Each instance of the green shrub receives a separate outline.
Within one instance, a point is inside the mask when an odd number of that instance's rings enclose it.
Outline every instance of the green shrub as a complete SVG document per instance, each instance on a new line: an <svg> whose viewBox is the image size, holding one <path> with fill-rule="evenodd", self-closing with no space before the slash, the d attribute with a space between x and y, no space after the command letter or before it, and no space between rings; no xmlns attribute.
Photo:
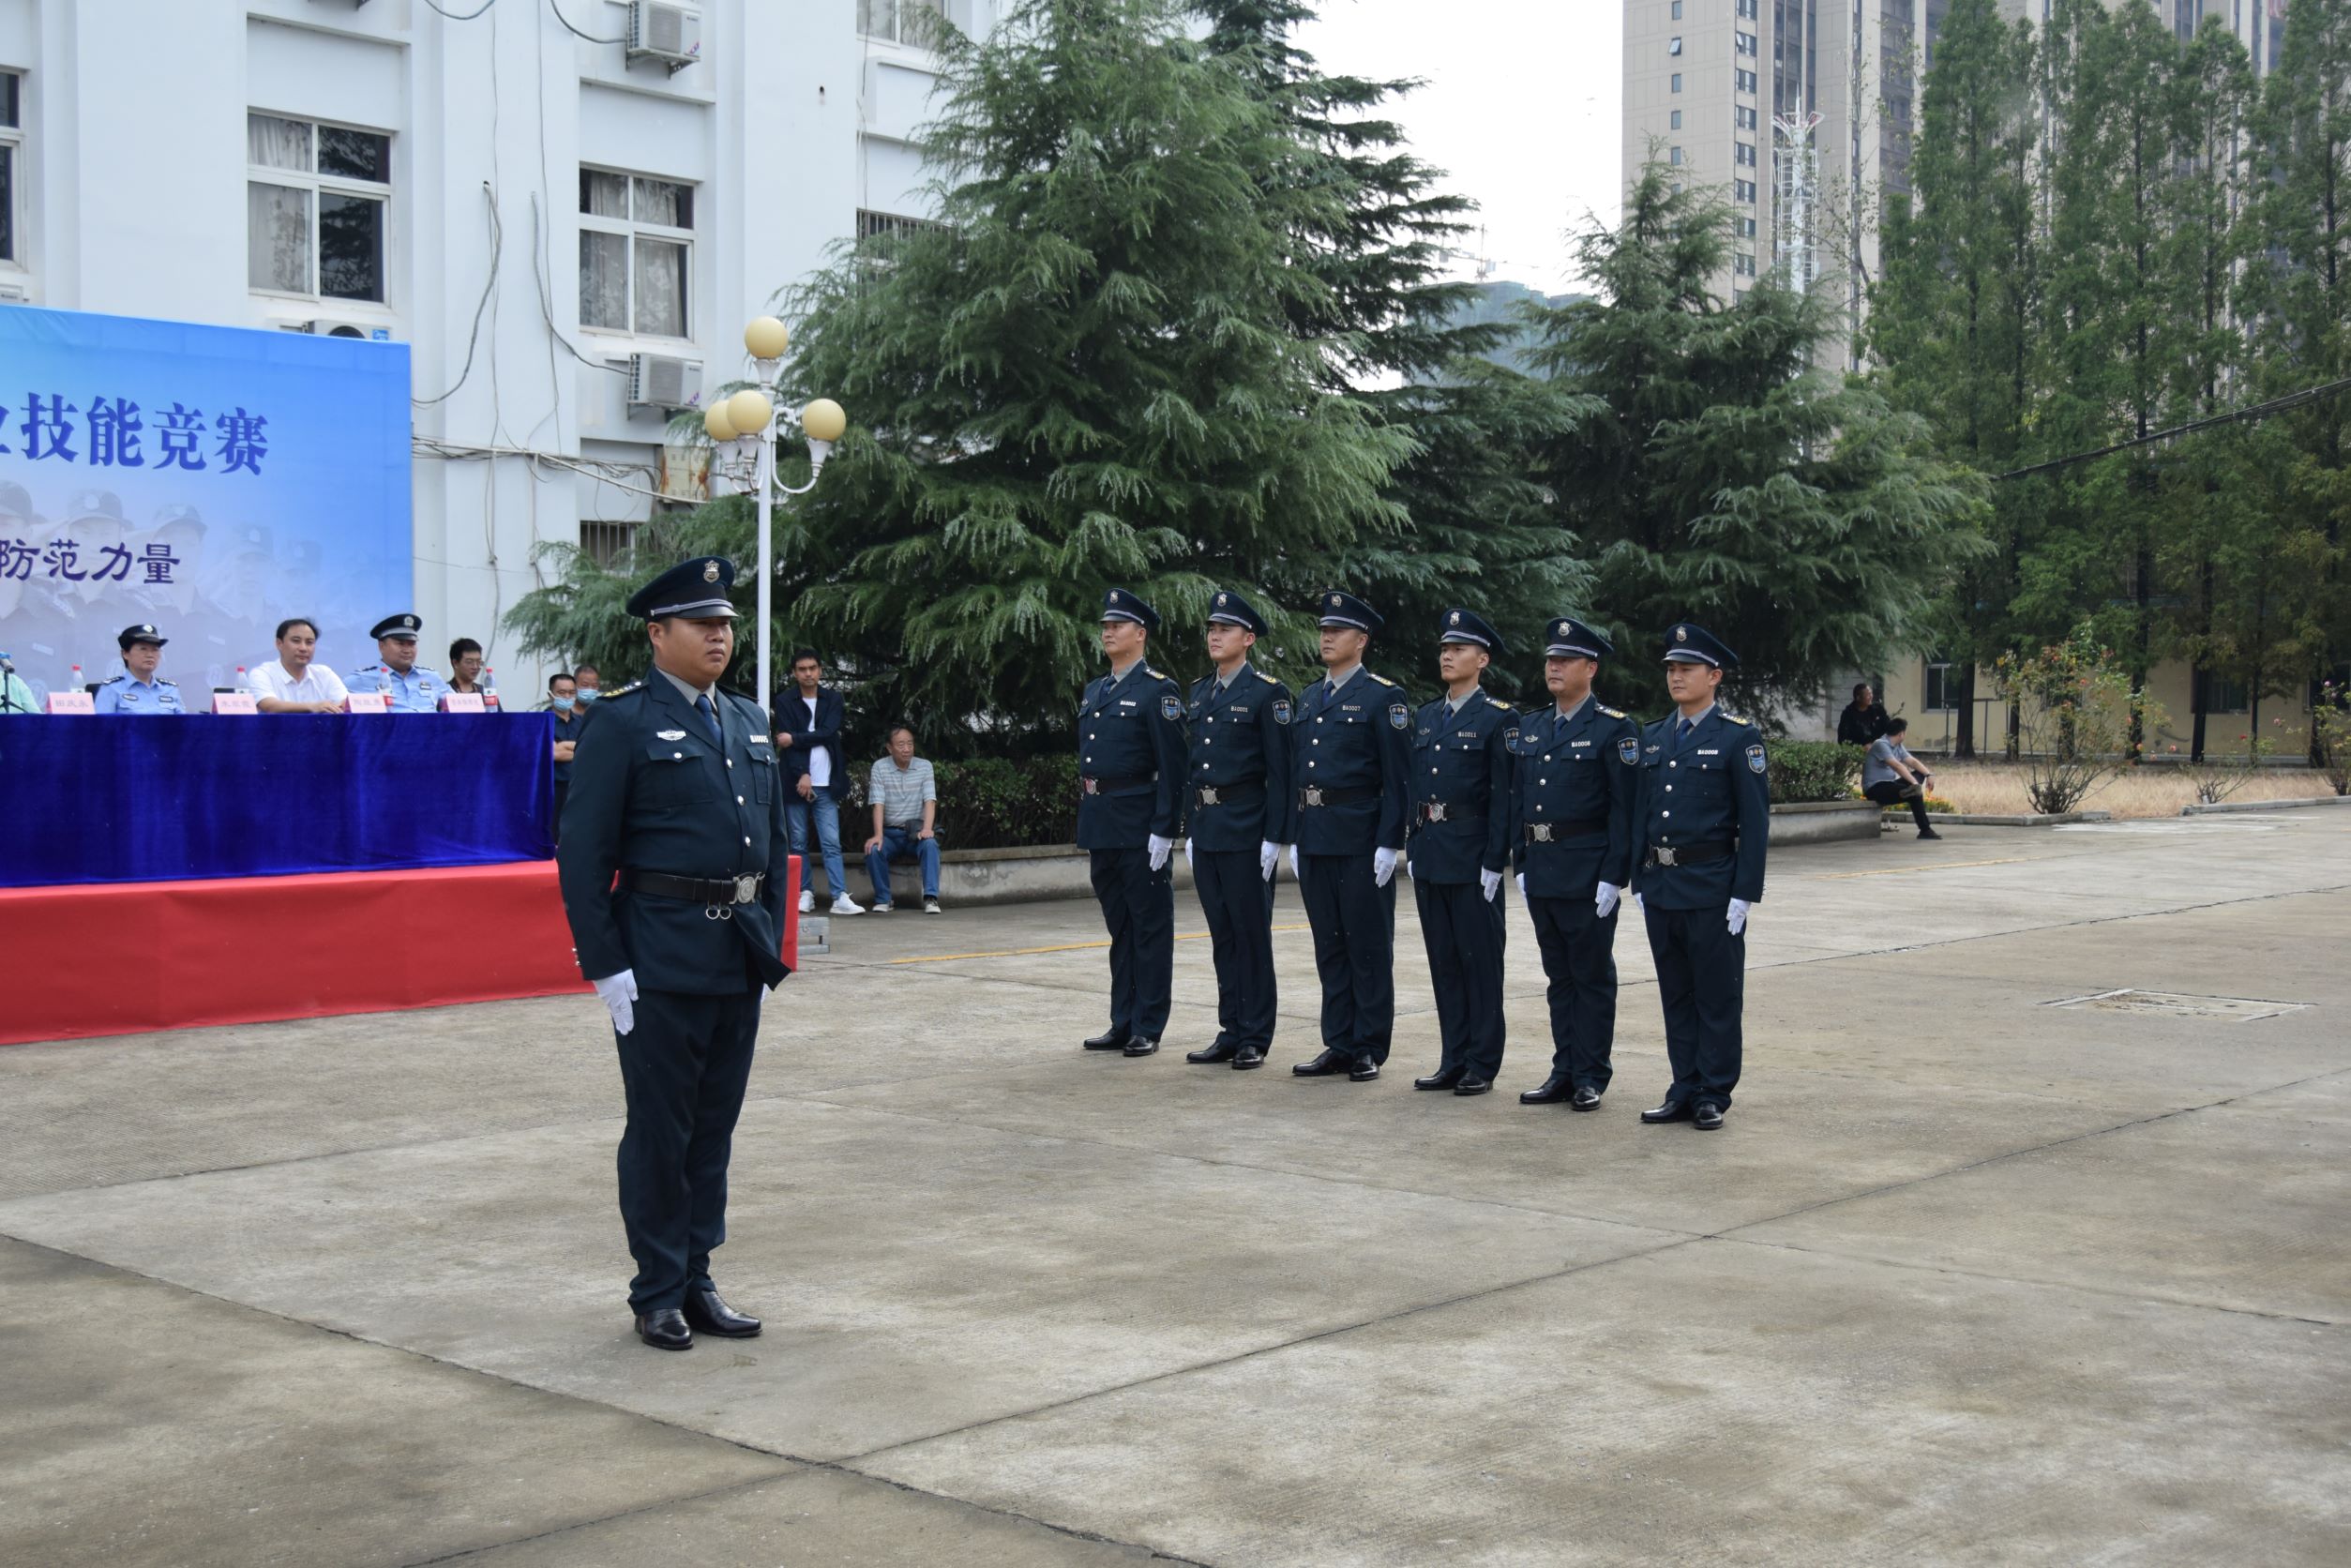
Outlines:
<svg viewBox="0 0 2351 1568"><path fill-rule="evenodd" d="M937 821L942 845L949 850L1066 845L1075 840L1078 792L1076 756L1067 754L1022 761L989 759L935 762L940 807Z"/></svg>
<svg viewBox="0 0 2351 1568"><path fill-rule="evenodd" d="M1851 798L1865 754L1863 747L1827 742L1779 741L1769 747L1769 780L1771 800L1776 804L1840 801Z"/></svg>

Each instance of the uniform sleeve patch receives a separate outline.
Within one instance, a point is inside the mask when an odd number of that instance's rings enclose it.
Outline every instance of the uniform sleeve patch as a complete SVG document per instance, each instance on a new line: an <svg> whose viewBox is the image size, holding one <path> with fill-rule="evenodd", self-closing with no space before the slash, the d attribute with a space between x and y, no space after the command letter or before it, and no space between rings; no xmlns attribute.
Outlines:
<svg viewBox="0 0 2351 1568"><path fill-rule="evenodd" d="M1515 725L1504 730L1503 737L1506 747L1515 747L1518 743L1520 731Z"/></svg>
<svg viewBox="0 0 2351 1568"><path fill-rule="evenodd" d="M1408 730L1410 723L1410 714L1407 705L1400 701L1390 706L1388 714L1392 726L1398 731Z"/></svg>
<svg viewBox="0 0 2351 1568"><path fill-rule="evenodd" d="M1170 721L1180 721L1183 716L1184 709L1183 701L1179 696L1171 692L1163 697L1161 708L1164 718Z"/></svg>
<svg viewBox="0 0 2351 1568"><path fill-rule="evenodd" d="M1758 776L1767 772L1767 761L1765 748L1760 745L1752 745L1746 748L1745 755L1750 770Z"/></svg>
<svg viewBox="0 0 2351 1568"><path fill-rule="evenodd" d="M1277 699L1272 702L1272 715L1276 724L1287 726L1291 721L1291 704L1288 699Z"/></svg>
<svg viewBox="0 0 2351 1568"><path fill-rule="evenodd" d="M1620 738L1618 744L1618 751L1621 761L1627 765L1636 764L1639 757L1639 743L1636 737L1628 735Z"/></svg>

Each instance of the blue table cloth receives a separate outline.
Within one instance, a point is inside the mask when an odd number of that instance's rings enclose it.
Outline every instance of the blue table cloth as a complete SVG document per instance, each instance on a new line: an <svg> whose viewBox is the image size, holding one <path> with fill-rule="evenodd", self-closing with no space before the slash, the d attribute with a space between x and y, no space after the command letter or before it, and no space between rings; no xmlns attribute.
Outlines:
<svg viewBox="0 0 2351 1568"><path fill-rule="evenodd" d="M163 717L44 716L0 718L0 886L219 878L455 866L549 858L552 853L552 716L530 713L472 715L285 715Z"/></svg>

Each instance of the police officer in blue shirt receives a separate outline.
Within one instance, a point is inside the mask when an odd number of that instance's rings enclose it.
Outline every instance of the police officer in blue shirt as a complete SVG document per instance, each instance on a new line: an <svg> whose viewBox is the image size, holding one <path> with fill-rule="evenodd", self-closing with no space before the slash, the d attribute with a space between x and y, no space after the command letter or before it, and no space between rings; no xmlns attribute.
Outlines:
<svg viewBox="0 0 2351 1568"><path fill-rule="evenodd" d="M182 715L187 711L174 683L156 676L161 651L168 641L151 623L126 627L117 638L127 671L100 685L93 702L96 714Z"/></svg>
<svg viewBox="0 0 2351 1568"><path fill-rule="evenodd" d="M618 1157L620 1210L638 1271L628 1292L640 1338L658 1349L689 1349L696 1332L732 1338L758 1334L760 1321L727 1305L711 1278L710 1255L724 1240L730 1144L750 1069L763 991L790 972L779 952L789 894L789 847L782 784L767 714L754 701L716 688L734 655L733 566L721 558L695 558L661 574L628 599L628 613L645 620L655 671L642 682L603 698L595 726L579 741L557 850L560 884L580 967L611 1014L628 1112Z"/></svg>
<svg viewBox="0 0 2351 1568"><path fill-rule="evenodd" d="M1595 1109L1610 1080L1618 979L1613 956L1620 900L1629 878L1640 746L1638 725L1621 711L1600 703L1591 691L1601 659L1614 649L1598 630L1570 617L1550 621L1545 638L1545 682L1552 704L1521 718L1515 758L1518 827L1514 852L1519 890L1526 901L1545 965L1554 1053L1548 1077L1539 1088L1520 1093L1521 1104L1569 1103L1577 1112Z"/></svg>
<svg viewBox="0 0 2351 1568"><path fill-rule="evenodd" d="M1216 668L1194 686L1189 701L1190 750L1183 774L1190 802L1185 853L1208 925L1218 989L1218 1034L1211 1046L1186 1054L1193 1063L1229 1062L1236 1070L1262 1065L1276 1021L1276 988L1272 941L1273 875L1282 850L1290 842L1295 806L1289 737L1292 700L1287 686L1249 662L1249 652L1267 625L1240 594L1221 589L1211 600L1205 642Z"/></svg>
<svg viewBox="0 0 2351 1568"><path fill-rule="evenodd" d="M1440 1036L1440 1062L1437 1073L1414 1079L1414 1089L1468 1096L1489 1093L1503 1058L1505 1037L1501 993L1505 934L1499 891L1508 864L1512 820L1512 748L1518 735L1517 716L1509 704L1482 691L1481 673L1502 649L1502 640L1482 617L1464 608L1447 611L1439 635L1439 671L1447 693L1418 710L1412 732L1407 859L1430 967Z"/></svg>
<svg viewBox="0 0 2351 1568"><path fill-rule="evenodd" d="M1364 668L1364 651L1384 622L1367 602L1336 590L1319 599L1320 656L1327 674L1300 694L1293 719L1294 779L1299 791L1296 834L1291 858L1312 932L1323 995L1320 1022L1323 1049L1291 1070L1301 1078L1345 1074L1352 1082L1375 1080L1390 1051L1394 1024L1394 877L1405 841L1409 792L1408 753L1413 709L1401 686Z"/></svg>
<svg viewBox="0 0 2351 1568"><path fill-rule="evenodd" d="M1169 857L1182 822L1185 702L1179 684L1145 662L1148 636L1159 627L1158 614L1127 589L1110 589L1105 598L1099 640L1111 671L1086 686L1078 716L1080 788L1077 844L1090 852L1091 880L1110 937L1111 1021L1106 1033L1083 1041L1085 1048L1143 1057L1156 1051L1172 1004L1173 901Z"/></svg>
<svg viewBox="0 0 2351 1568"><path fill-rule="evenodd" d="M1706 629L1685 621L1669 629L1665 656L1667 686L1677 710L1643 731L1631 890L1643 913L1657 974L1673 1081L1662 1105L1641 1113L1644 1123L1691 1120L1698 1130L1720 1129L1741 1072L1745 927L1750 907L1762 897L1769 830L1768 757L1758 726L1720 707L1715 701L1725 670L1738 665L1734 653Z"/></svg>
<svg viewBox="0 0 2351 1568"><path fill-rule="evenodd" d="M440 700L450 693L449 684L434 671L415 664L421 619L411 611L386 617L369 630L379 644L380 662L352 671L344 683L350 691L379 691L386 696L388 712L436 713Z"/></svg>

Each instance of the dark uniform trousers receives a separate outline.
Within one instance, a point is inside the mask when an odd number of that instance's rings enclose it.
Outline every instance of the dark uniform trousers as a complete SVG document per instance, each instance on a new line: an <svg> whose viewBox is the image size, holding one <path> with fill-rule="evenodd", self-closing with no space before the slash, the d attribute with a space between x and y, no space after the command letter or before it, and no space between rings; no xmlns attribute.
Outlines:
<svg viewBox="0 0 2351 1568"><path fill-rule="evenodd" d="M1151 836L1172 840L1181 830L1183 699L1175 682L1139 661L1122 678L1101 677L1087 686L1078 713L1080 789L1077 842L1090 852L1091 881L1109 940L1111 1032L1132 1039L1159 1037L1170 1013L1173 957L1173 889L1169 866L1152 871L1148 845Z"/></svg>
<svg viewBox="0 0 2351 1568"><path fill-rule="evenodd" d="M1152 871L1146 849L1094 849L1090 852L1091 885L1102 911L1109 941L1111 1031L1135 1038L1157 1038L1164 1030L1171 1008L1173 919L1173 894L1170 866Z"/></svg>
<svg viewBox="0 0 2351 1568"><path fill-rule="evenodd" d="M1740 1077L1742 1059L1744 937L1727 931L1725 905L1697 909L1661 909L1654 902L1646 904L1646 929L1655 966L1673 1082L1666 1103L1728 1106Z"/></svg>
<svg viewBox="0 0 2351 1568"><path fill-rule="evenodd" d="M751 1069L762 995L748 982L743 993L721 996L640 988L631 1033L616 1036L628 1115L617 1159L623 1221L638 1272L629 1288L632 1310L640 1314L681 1304L688 1291L713 1289L709 1254L724 1241L731 1141Z"/></svg>
<svg viewBox="0 0 2351 1568"><path fill-rule="evenodd" d="M1212 954L1218 988L1218 1047L1254 1046L1261 1050L1270 1045L1275 1026L1277 997L1271 928L1274 894L1273 884L1260 874L1260 851L1194 850L1192 874L1210 931Z"/></svg>
<svg viewBox="0 0 2351 1568"><path fill-rule="evenodd" d="M1394 1018L1394 978L1395 878L1404 875L1401 861L1384 888L1375 882L1375 850L1384 847L1400 851L1406 839L1409 706L1401 688L1360 666L1335 689L1328 679L1310 684L1298 697L1293 723L1292 778L1301 794L1295 817L1302 901L1309 920L1322 988L1321 1033L1323 1048L1375 1063L1384 1063L1390 1052ZM1317 805L1308 798L1319 791L1338 792L1334 800Z"/></svg>
<svg viewBox="0 0 2351 1568"><path fill-rule="evenodd" d="M1394 1019L1394 877L1383 887L1376 886L1373 855L1368 851L1360 854L1300 854L1301 898L1309 919L1322 988L1321 1039L1326 1048L1383 1065L1390 1052Z"/></svg>
<svg viewBox="0 0 2351 1568"><path fill-rule="evenodd" d="M1475 690L1454 710L1442 700L1422 706L1415 719L1409 773L1413 814L1407 852L1430 970L1440 1033L1440 1074L1459 1070L1489 1079L1500 1072L1505 1040L1502 992L1505 926L1499 892L1491 902L1484 897L1480 874L1507 867L1513 825L1513 750L1518 739L1517 716L1507 704Z"/></svg>
<svg viewBox="0 0 2351 1568"><path fill-rule="evenodd" d="M1611 1056L1619 984L1613 948L1621 903L1604 920L1597 915L1591 897L1553 897L1530 896L1526 901L1547 978L1546 1000L1555 1048L1551 1072L1566 1076L1572 1086L1605 1091L1612 1077Z"/></svg>
<svg viewBox="0 0 2351 1568"><path fill-rule="evenodd" d="M1500 897L1487 900L1477 882L1433 882L1415 879L1413 888L1429 962L1440 1035L1440 1073L1461 1070L1490 1079L1500 1072L1506 1035L1502 1024L1502 976L1505 931Z"/></svg>
<svg viewBox="0 0 2351 1568"><path fill-rule="evenodd" d="M1193 880L1208 927L1218 992L1217 1049L1269 1048L1276 1024L1277 992L1271 929L1275 890L1261 871L1261 844L1292 842L1295 793L1292 784L1291 701L1288 687L1244 661L1221 690L1213 672L1196 683L1189 699L1190 746L1184 768Z"/></svg>

